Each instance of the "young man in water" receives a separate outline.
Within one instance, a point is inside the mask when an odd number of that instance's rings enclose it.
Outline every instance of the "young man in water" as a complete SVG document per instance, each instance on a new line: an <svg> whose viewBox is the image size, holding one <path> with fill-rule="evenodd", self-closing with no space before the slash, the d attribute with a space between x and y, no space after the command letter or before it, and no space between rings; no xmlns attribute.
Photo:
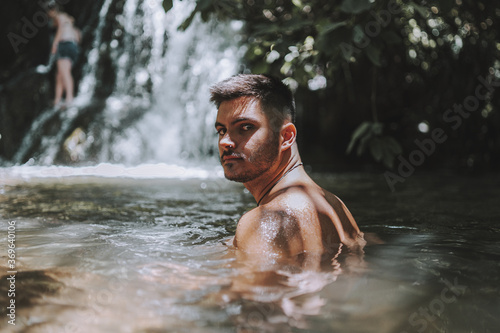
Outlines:
<svg viewBox="0 0 500 333"><path fill-rule="evenodd" d="M329 253L337 253L342 244L351 247L363 246L365 241L353 217L341 200L319 186L308 176L303 167L296 142L297 130L294 124L294 103L291 91L278 79L263 75L236 75L211 87L211 100L219 108L215 125L219 138L218 144L220 160L227 179L243 183L256 200L257 207L243 215L238 223L233 243L237 249L254 258L271 256L275 258L288 258L304 254L322 255Z"/></svg>

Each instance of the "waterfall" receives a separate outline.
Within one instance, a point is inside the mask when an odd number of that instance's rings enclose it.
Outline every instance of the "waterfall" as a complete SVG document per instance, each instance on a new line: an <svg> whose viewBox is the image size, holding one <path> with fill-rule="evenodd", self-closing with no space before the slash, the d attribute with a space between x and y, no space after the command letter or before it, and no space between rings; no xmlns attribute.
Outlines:
<svg viewBox="0 0 500 333"><path fill-rule="evenodd" d="M167 47L166 52L161 56L161 50L153 48L153 54L157 59L150 62L147 67L137 72L137 80L143 80L149 75L153 75L153 106L137 124L126 129L125 134L113 143L112 151L128 163L147 160L151 161L174 162L187 159L196 160L208 155L217 147L214 126L216 110L209 102L209 85L236 73L241 52L237 47L235 30L239 29L238 23L229 24L216 22L204 24L197 20L183 33L176 29L194 7L178 2L165 18L166 25ZM155 8L154 11L158 11L162 8ZM144 148L148 149L144 155ZM157 47L162 47L160 42Z"/></svg>
<svg viewBox="0 0 500 333"><path fill-rule="evenodd" d="M63 111L47 110L35 120L13 162L20 163L33 155L35 164L107 162L131 165L143 163L183 163L187 161L200 161L209 156L213 156L216 149L216 136L213 128L216 112L215 107L209 103L209 85L237 73L242 51L237 44L241 22L219 22L214 20L206 24L196 18L186 31L178 31L178 27L193 9L195 4L191 1L177 1L167 14L163 10L161 0L126 0L117 15L109 10L119 1L105 0L99 15L99 21L73 106Z"/></svg>
<svg viewBox="0 0 500 333"><path fill-rule="evenodd" d="M92 48L88 55L88 60L86 65L86 69L87 75L85 75L80 86L78 97L79 96L79 100L85 97L90 98L93 96L88 94L93 91L96 84L96 80L95 73L97 70L98 50L102 42L102 34L106 21L106 19L109 9L112 0L105 0L99 14L99 21L98 25L92 46Z"/></svg>

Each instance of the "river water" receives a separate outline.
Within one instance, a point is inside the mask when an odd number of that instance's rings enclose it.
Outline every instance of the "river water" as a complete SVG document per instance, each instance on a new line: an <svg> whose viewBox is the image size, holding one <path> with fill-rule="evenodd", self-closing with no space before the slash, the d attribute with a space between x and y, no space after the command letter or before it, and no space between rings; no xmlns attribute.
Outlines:
<svg viewBox="0 0 500 333"><path fill-rule="evenodd" d="M371 242L360 254L343 250L318 270L304 270L298 265L287 263L260 265L247 261L223 243L234 234L238 218L256 203L240 184L228 182L222 176L218 167L186 168L162 164L143 165L136 167L103 164L92 167L13 167L0 169L0 240L2 275L7 271L8 224L15 220L16 267L15 282L16 326L9 325L6 307L9 303L7 276L2 277L0 329L12 332L473 332L497 332L500 328L500 244L499 175L470 178L447 175L414 175L391 193L380 174L311 174L317 182L342 198Z"/></svg>

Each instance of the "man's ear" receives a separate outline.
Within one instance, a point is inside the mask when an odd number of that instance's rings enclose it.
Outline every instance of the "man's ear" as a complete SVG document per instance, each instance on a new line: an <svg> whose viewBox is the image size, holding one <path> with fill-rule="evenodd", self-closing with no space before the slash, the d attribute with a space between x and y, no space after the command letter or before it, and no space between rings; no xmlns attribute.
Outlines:
<svg viewBox="0 0 500 333"><path fill-rule="evenodd" d="M281 148L282 150L286 150L290 148L295 142L296 140L297 130L294 124L290 122L287 123L283 125L280 133L281 137Z"/></svg>

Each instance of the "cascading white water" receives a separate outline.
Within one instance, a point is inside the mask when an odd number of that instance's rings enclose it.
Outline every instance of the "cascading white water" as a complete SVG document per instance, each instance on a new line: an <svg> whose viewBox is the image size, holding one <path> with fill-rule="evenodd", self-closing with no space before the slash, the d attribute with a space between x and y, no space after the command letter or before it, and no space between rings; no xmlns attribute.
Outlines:
<svg viewBox="0 0 500 333"><path fill-rule="evenodd" d="M88 55L88 59L85 68L86 76L85 74L80 85L78 96L80 102L83 99L90 99L94 91L96 84L96 79L95 74L97 70L99 49L102 43L102 32L105 26L106 21L106 17L108 13L112 0L105 0L101 9L99 13L99 23L96 30L93 43L92 48Z"/></svg>
<svg viewBox="0 0 500 333"><path fill-rule="evenodd" d="M105 0L99 15L99 22L83 73L74 106L60 113L48 109L45 113L50 116L41 116L23 142L25 148L21 149L14 161L20 164L32 147L32 138L41 137L34 164L53 164L62 148L76 162L107 162L133 165L149 162L179 163L187 161L201 161L216 149L216 137L214 127L216 109L209 101L209 85L237 73L243 49L238 48L238 33L242 22L217 22L203 23L197 17L186 31L178 31L178 27L189 15L196 4L192 1L174 1L174 6L168 13L164 12L161 0L126 0L121 13L113 17L111 7L117 4L112 0ZM102 110L92 113L92 119L86 128L78 128L66 139L85 108L89 109L99 96L103 77L102 56L112 70L108 75L114 75L112 93L104 100ZM58 133L40 133L56 116L61 129Z"/></svg>
<svg viewBox="0 0 500 333"><path fill-rule="evenodd" d="M238 49L236 33L241 27L240 22L224 23L214 22L205 24L196 19L186 31L179 31L177 28L193 8L194 3L174 2L174 8L165 15L163 22L157 17L156 25L164 24L164 30L154 27L154 41L161 40L162 36L167 36L167 49L165 54L161 56L163 45L157 42L152 49L153 59L147 66L137 71L135 76L137 81L151 77L153 84L153 106L137 124L126 129L122 137L115 141L111 149L118 158L128 164L133 164L144 160L144 150L147 149L146 158L150 161L173 162L178 163L180 159L198 159L208 155L216 146L214 126L216 109L209 102L209 85L236 73L242 50ZM143 4L154 13L161 12L161 3L157 1L148 1Z"/></svg>

